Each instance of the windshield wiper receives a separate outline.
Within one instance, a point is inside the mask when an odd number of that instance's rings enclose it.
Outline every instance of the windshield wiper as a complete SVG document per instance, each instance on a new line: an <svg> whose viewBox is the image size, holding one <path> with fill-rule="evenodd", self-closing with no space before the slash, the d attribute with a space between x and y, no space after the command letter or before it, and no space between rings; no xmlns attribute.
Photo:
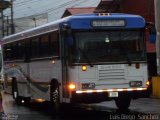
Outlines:
<svg viewBox="0 0 160 120"><path fill-rule="evenodd" d="M93 67L93 65L85 53L82 49L78 47L79 51L81 52L83 56L86 60L87 62L90 66L91 67Z"/></svg>

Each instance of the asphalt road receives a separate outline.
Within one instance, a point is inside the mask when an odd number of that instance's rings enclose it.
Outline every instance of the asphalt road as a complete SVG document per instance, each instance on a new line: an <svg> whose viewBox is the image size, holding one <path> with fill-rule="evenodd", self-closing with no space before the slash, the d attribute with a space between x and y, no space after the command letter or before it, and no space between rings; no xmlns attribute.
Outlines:
<svg viewBox="0 0 160 120"><path fill-rule="evenodd" d="M39 102L32 101L30 105L16 105L11 95L2 92L3 102L2 101L3 107L3 109L4 113L1 113L1 116L2 120L121 120L119 119L128 120L138 120L136 119L146 120L150 119L151 120L154 118L155 120L160 119L160 116L157 114L146 114L137 110L136 112L135 109L131 109L127 111L122 113L122 112L113 107L108 107L102 104L104 104L105 103L99 104L92 104L76 106L73 110L69 109L68 111L68 109L64 112L57 116L53 115L50 109L50 105L49 102L43 102L39 103ZM111 103L109 102L108 102L109 104ZM107 103L106 101L105 104Z"/></svg>

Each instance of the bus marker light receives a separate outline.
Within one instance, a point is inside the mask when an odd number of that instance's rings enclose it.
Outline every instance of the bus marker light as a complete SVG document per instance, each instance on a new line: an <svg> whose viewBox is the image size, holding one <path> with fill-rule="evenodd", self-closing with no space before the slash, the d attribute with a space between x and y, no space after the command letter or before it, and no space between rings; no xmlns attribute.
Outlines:
<svg viewBox="0 0 160 120"><path fill-rule="evenodd" d="M56 61L54 60L50 61L53 63L51 64L55 64Z"/></svg>
<svg viewBox="0 0 160 120"><path fill-rule="evenodd" d="M140 68L140 64L138 63L135 64L136 69L139 69Z"/></svg>
<svg viewBox="0 0 160 120"><path fill-rule="evenodd" d="M110 13L107 13L108 16L110 16Z"/></svg>
<svg viewBox="0 0 160 120"><path fill-rule="evenodd" d="M70 90L75 90L76 86L75 84L71 83L72 84L68 84L70 85L68 86Z"/></svg>
<svg viewBox="0 0 160 120"><path fill-rule="evenodd" d="M36 102L41 103L45 101L44 99L35 99Z"/></svg>
<svg viewBox="0 0 160 120"><path fill-rule="evenodd" d="M87 70L87 66L86 65L82 65L82 71L86 71Z"/></svg>
<svg viewBox="0 0 160 120"><path fill-rule="evenodd" d="M23 100L20 102L24 103L26 101Z"/></svg>

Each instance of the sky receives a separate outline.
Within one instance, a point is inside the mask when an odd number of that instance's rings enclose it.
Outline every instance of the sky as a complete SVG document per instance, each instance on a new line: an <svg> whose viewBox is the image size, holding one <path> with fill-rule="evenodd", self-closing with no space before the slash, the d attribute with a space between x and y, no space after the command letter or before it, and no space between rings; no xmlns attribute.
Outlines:
<svg viewBox="0 0 160 120"><path fill-rule="evenodd" d="M56 20L60 18L64 12L66 8L77 7L95 7L99 4L100 0L13 0L14 18L19 18L28 16L41 14L44 13L48 13L48 21L52 21ZM10 16L10 10L5 10L4 14L7 16Z"/></svg>

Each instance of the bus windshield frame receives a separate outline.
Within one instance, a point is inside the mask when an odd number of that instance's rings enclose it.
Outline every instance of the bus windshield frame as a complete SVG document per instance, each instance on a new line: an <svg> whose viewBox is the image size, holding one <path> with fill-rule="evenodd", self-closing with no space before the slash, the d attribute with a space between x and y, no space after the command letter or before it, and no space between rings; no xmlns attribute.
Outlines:
<svg viewBox="0 0 160 120"><path fill-rule="evenodd" d="M83 63L94 64L98 63L113 62L123 62L146 61L146 49L144 35L144 30L142 29L136 29L132 30L132 29L127 30L122 29L118 30L100 30L94 31L96 30L90 31L74 31L73 34L74 41L70 51L71 56L71 62L72 64ZM89 61L90 63L87 62Z"/></svg>

